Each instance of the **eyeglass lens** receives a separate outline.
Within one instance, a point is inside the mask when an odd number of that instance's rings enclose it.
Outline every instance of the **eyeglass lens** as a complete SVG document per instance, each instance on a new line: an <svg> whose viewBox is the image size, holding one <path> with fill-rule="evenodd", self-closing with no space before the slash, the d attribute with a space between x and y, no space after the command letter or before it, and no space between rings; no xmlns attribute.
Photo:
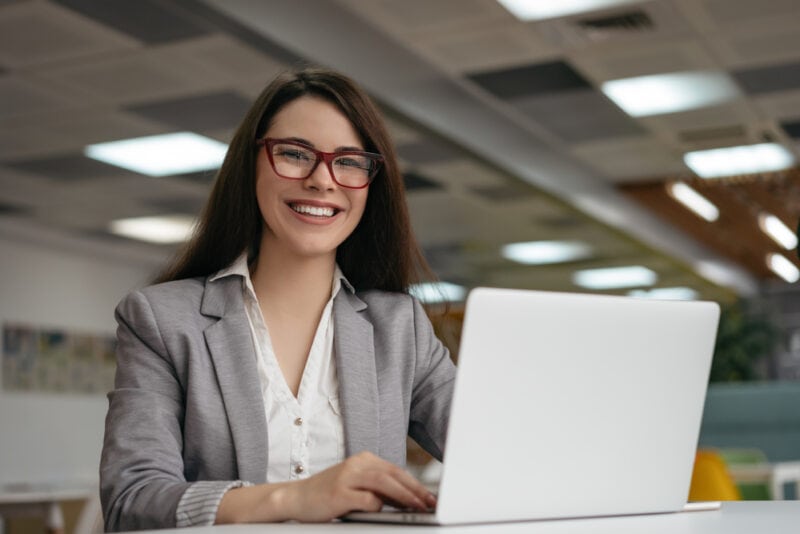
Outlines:
<svg viewBox="0 0 800 534"><path fill-rule="evenodd" d="M272 147L272 160L275 172L282 177L296 179L306 179L313 171L319 158L315 152L300 145L289 143L274 143ZM353 154L344 154L333 157L330 165L336 182L347 187L362 187L369 183L374 172L377 162L367 155Z"/></svg>

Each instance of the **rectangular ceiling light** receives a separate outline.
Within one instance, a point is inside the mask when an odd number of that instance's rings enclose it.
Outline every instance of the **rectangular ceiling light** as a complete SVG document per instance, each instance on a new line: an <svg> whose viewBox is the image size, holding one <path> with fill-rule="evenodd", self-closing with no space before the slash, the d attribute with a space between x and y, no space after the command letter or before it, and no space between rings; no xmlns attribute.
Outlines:
<svg viewBox="0 0 800 534"><path fill-rule="evenodd" d="M587 289L600 290L626 288L650 286L654 285L658 279L657 274L652 270L642 266L624 266L626 267L606 268L583 270L573 273L572 280L574 284Z"/></svg>
<svg viewBox="0 0 800 534"><path fill-rule="evenodd" d="M211 170L220 167L227 151L227 145L215 140L189 132L179 132L170 134L141 137L85 146L84 153L87 157L153 177L174 175Z"/></svg>
<svg viewBox="0 0 800 534"><path fill-rule="evenodd" d="M585 243L577 241L532 241L507 244L502 247L501 253L504 258L523 264L532 265L552 264L573 261L586 258L591 256L591 248Z"/></svg>
<svg viewBox="0 0 800 534"><path fill-rule="evenodd" d="M639 289L628 292L627 295L632 297L662 300L693 300L697 299L699 295L695 290L688 287L664 287L662 288L655 288L648 290Z"/></svg>
<svg viewBox="0 0 800 534"><path fill-rule="evenodd" d="M717 207L706 198L684 183L676 182L667 185L667 191L674 199L699 216L709 222L716 221L719 217L719 211Z"/></svg>
<svg viewBox="0 0 800 534"><path fill-rule="evenodd" d="M637 117L678 112L719 104L737 98L740 93L733 81L725 73L709 71L691 71L651 75L607 81L601 84L601 90L616 104L632 117Z"/></svg>
<svg viewBox="0 0 800 534"><path fill-rule="evenodd" d="M639 3L643 0L497 0L502 5L517 18L524 21L535 20L541 20L560 17L628 4Z"/></svg>
<svg viewBox="0 0 800 534"><path fill-rule="evenodd" d="M693 264L695 271L704 278L718 285L728 287L736 287L738 275L735 271L725 264L715 261L703 260L705 261L699 261Z"/></svg>
<svg viewBox="0 0 800 534"><path fill-rule="evenodd" d="M195 218L187 215L169 215L165 216L140 217L115 220L110 223L109 230L114 234L133 239L159 244L171 244L178 243L188 240L194 228Z"/></svg>
<svg viewBox="0 0 800 534"><path fill-rule="evenodd" d="M790 151L777 143L763 143L759 144L748 145L689 152L684 155L684 161L689 168L702 178L711 178L784 170L794 165L794 158Z"/></svg>
<svg viewBox="0 0 800 534"><path fill-rule="evenodd" d="M778 244L785 249L790 250L797 248L798 242L797 235L789 228L776 216L766 213L759 214L759 225L763 232L773 239Z"/></svg>
<svg viewBox="0 0 800 534"><path fill-rule="evenodd" d="M410 294L417 298L424 303L429 304L464 301L467 291L465 287L447 282L436 282L434 283L424 283L412 285L409 290Z"/></svg>
<svg viewBox="0 0 800 534"><path fill-rule="evenodd" d="M767 256L767 264L770 270L771 270L787 282L793 283L800 279L800 271L793 263L783 256L779 254L772 253Z"/></svg>

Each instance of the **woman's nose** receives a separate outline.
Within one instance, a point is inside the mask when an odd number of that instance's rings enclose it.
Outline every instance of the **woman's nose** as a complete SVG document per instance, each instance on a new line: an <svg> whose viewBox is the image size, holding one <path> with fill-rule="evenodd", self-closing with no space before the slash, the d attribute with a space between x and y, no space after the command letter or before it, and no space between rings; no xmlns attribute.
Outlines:
<svg viewBox="0 0 800 534"><path fill-rule="evenodd" d="M330 190L336 188L336 182L333 177L333 172L329 165L324 161L320 161L314 170L306 179L304 183L309 187L312 187L319 190Z"/></svg>

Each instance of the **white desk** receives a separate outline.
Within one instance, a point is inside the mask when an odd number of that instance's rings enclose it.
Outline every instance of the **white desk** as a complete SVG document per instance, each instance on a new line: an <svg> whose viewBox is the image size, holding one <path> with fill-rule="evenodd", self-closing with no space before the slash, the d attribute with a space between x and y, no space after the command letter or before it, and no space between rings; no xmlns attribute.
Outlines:
<svg viewBox="0 0 800 534"><path fill-rule="evenodd" d="M385 525L352 523L301 524L247 525L231 525L182 529L150 531L154 534L340 534L352 532L359 534L395 534L399 533L422 534L525 534L779 534L800 532L800 501L746 501L724 503L721 510L715 511L619 517L463 526L438 527Z"/></svg>
<svg viewBox="0 0 800 534"><path fill-rule="evenodd" d="M98 491L96 487L86 486L66 487L43 485L16 485L9 487L0 487L0 522L6 517L23 516L41 517L44 521L45 529L50 533L55 534L64 533L64 520L60 505L61 501L76 500L83 500L89 502L95 500ZM85 506L79 521L79 526L89 521L89 517L83 518L87 514L96 513L96 509L91 506Z"/></svg>

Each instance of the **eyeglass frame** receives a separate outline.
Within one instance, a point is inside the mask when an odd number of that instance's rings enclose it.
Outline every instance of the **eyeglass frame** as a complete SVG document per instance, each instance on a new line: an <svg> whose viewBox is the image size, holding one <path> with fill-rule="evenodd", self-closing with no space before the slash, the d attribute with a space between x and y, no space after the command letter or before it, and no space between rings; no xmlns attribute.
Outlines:
<svg viewBox="0 0 800 534"><path fill-rule="evenodd" d="M268 137L256 140L255 144L258 146L264 146L268 159L273 170L280 178L291 180L305 180L313 174L321 162L324 161L334 182L339 186L350 189L364 189L370 185L380 170L381 166L385 160L381 154L366 151L350 150L346 150L334 152L328 152L322 151L294 139L274 138ZM280 143L294 145L310 151L316 156L316 160L314 164L307 175L303 177L290 177L282 175L277 171L273 157L272 150L273 145ZM375 162L375 166L372 172L368 174L368 178L367 183L361 186L351 186L340 183L336 178L332 163L334 159L345 155L351 155L368 156Z"/></svg>

